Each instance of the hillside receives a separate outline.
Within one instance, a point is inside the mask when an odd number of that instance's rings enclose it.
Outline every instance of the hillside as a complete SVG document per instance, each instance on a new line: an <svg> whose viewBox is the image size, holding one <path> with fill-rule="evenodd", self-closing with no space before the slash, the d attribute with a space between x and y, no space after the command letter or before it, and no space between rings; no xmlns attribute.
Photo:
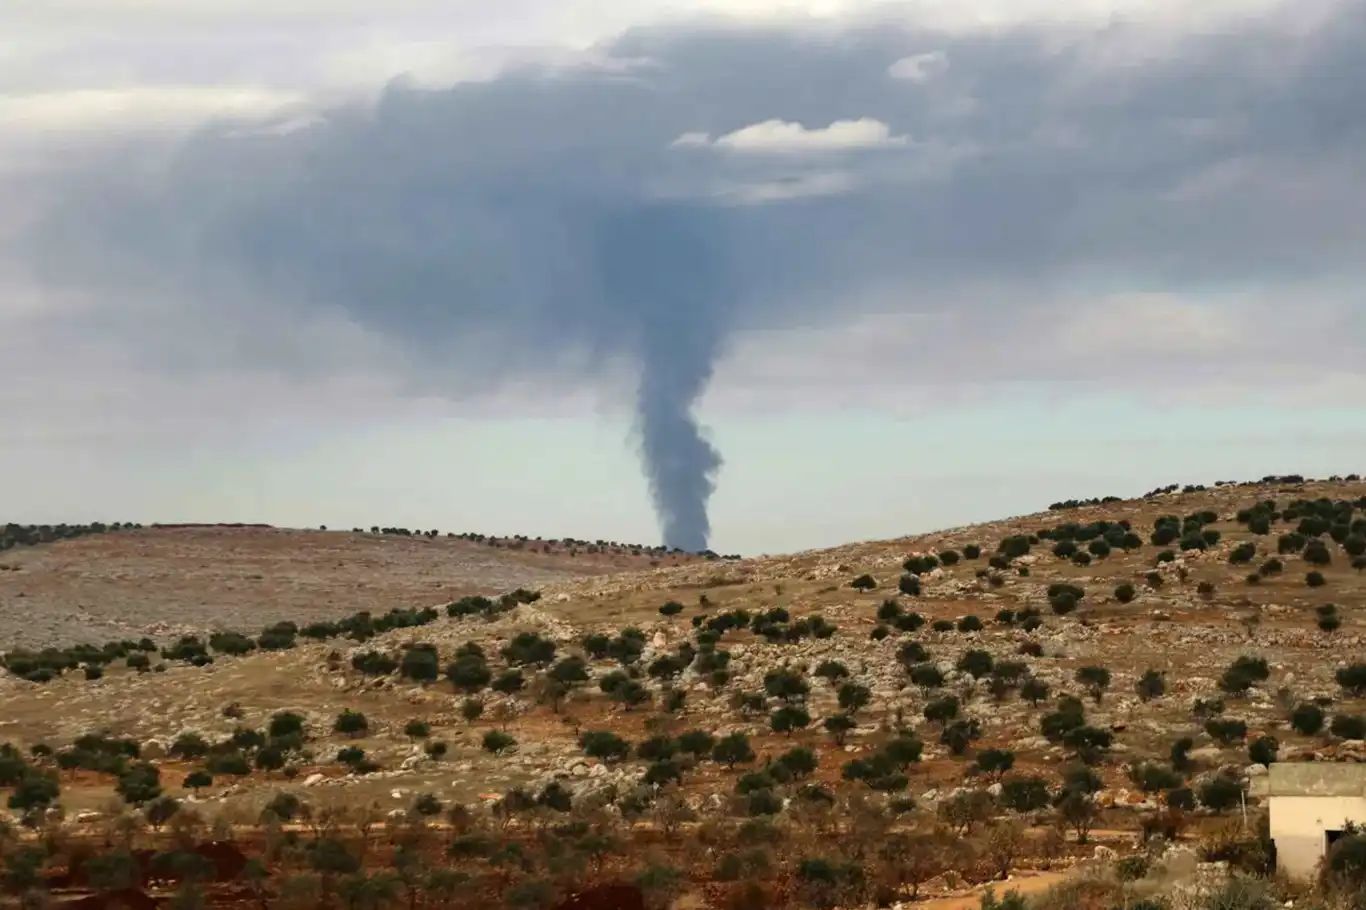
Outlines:
<svg viewBox="0 0 1366 910"><path fill-rule="evenodd" d="M1096 840L1129 852L1143 826L1197 842L1219 826L1268 759L1366 760L1366 632L1366 482L1350 480L1232 484L1066 508L920 536L760 559L700 561L609 575L611 559L517 554L518 561L468 567L495 556L446 543L315 532L127 532L34 549L2 585L8 605L18 584L36 601L44 577L98 603L111 624L144 594L139 621L175 622L172 604L241 618L228 626L250 635L277 618L339 619L357 609L440 606L379 629L349 621L310 638L286 628L249 645L225 637L148 655L120 654L90 678L74 668L45 683L0 675L0 740L56 748L79 773L61 778L61 806L93 825L111 806L123 759L102 758L99 739L68 747L85 732L129 739L159 770L161 787L200 815L253 823L282 791L297 794L307 806L421 828L423 841L491 896L525 885L549 900L586 880L671 874L663 891L722 906L747 886L765 891L772 903L855 906L855 898L955 895L1006 868L1045 870L1092 854ZM527 857L508 874L489 872L488 857L515 841ZM552 850L536 833L574 818L586 825ZM463 597L497 581L528 591L496 601ZM210 770L212 781L192 793L181 786L193 771ZM455 829L433 827L418 799ZM693 832L661 841L659 830Z"/></svg>
<svg viewBox="0 0 1366 910"><path fill-rule="evenodd" d="M495 594L518 587L534 587L578 576L616 572L696 559L620 545L504 538L479 538L279 529L266 526L157 526L86 534L43 542L38 534L19 537L26 544L0 550L0 649L69 645L148 636L158 639L215 629L256 630L274 621L332 619L364 610L381 613L393 608L419 608L473 594Z"/></svg>

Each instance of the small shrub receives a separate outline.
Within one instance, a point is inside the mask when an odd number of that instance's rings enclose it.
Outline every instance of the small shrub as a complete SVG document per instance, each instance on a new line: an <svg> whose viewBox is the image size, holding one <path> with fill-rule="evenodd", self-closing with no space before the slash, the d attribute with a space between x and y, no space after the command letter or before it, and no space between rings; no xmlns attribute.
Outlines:
<svg viewBox="0 0 1366 910"><path fill-rule="evenodd" d="M1156 698L1160 698L1165 692L1165 677L1163 673L1155 669L1147 669L1137 682L1135 687L1140 700L1146 702Z"/></svg>
<svg viewBox="0 0 1366 910"><path fill-rule="evenodd" d="M1274 736L1260 736L1249 745L1248 755L1251 762L1269 766L1276 761L1279 747L1279 741Z"/></svg>
<svg viewBox="0 0 1366 910"><path fill-rule="evenodd" d="M1205 723L1205 732L1224 747L1245 739L1247 732L1247 727L1245 722L1237 719L1211 719Z"/></svg>
<svg viewBox="0 0 1366 910"><path fill-rule="evenodd" d="M1361 740L1366 739L1366 719L1358 715L1334 715L1329 729L1333 736L1348 740Z"/></svg>
<svg viewBox="0 0 1366 910"><path fill-rule="evenodd" d="M368 730L368 721L364 714L346 709L336 718L333 728L334 732L350 736L360 736Z"/></svg>
<svg viewBox="0 0 1366 910"><path fill-rule="evenodd" d="M1242 797L1242 786L1236 781L1221 775L1212 778L1200 787L1198 793L1200 803L1213 812L1221 813L1229 810L1240 804Z"/></svg>

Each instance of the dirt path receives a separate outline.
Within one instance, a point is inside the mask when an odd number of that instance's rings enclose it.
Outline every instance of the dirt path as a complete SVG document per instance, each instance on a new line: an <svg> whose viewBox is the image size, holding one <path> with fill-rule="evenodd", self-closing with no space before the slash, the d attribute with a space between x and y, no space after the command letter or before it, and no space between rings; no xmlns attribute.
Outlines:
<svg viewBox="0 0 1366 910"><path fill-rule="evenodd" d="M994 882L979 886L968 893L922 901L915 904L916 910L977 910L982 895L989 887L999 897L1010 891L1016 891L1025 896L1036 894L1044 891L1065 879L1069 873L1065 869L1056 871L1024 872L1012 876L1010 880Z"/></svg>

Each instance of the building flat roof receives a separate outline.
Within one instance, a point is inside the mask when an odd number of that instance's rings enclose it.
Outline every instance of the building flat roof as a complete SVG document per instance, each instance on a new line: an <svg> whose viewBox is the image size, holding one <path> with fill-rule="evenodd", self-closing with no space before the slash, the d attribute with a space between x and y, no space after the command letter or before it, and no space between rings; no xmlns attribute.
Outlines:
<svg viewBox="0 0 1366 910"><path fill-rule="evenodd" d="M1267 774L1252 778L1252 794L1258 796L1334 797L1366 797L1366 764L1329 762L1275 762L1269 766Z"/></svg>

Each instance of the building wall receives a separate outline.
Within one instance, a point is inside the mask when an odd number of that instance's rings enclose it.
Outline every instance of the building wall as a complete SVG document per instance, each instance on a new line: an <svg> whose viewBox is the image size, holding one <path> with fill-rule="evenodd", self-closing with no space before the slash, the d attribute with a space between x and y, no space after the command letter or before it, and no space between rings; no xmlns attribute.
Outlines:
<svg viewBox="0 0 1366 910"><path fill-rule="evenodd" d="M1270 835L1275 842L1278 868L1293 877L1308 878L1315 874L1317 865L1325 853L1327 831L1341 830L1347 821L1366 825L1366 796L1294 796L1273 794L1270 798Z"/></svg>

